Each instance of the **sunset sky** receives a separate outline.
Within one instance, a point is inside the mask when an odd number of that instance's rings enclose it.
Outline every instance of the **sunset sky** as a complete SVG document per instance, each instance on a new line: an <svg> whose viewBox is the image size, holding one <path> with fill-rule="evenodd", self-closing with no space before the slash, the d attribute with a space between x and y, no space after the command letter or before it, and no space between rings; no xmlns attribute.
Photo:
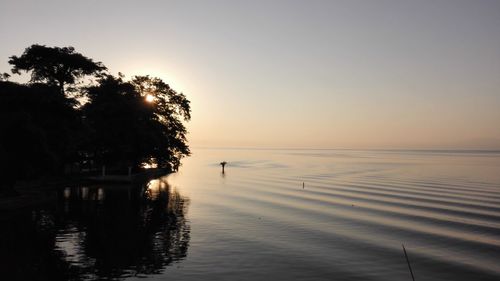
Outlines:
<svg viewBox="0 0 500 281"><path fill-rule="evenodd" d="M8 56L21 54L27 46L36 43L52 46L74 46L77 51L97 61L101 61L115 74L119 71L126 75L149 74L162 78L192 101L192 121L188 124L190 144L195 147L370 148L457 148L500 149L500 1L443 1L346 1L111 1L93 0L79 1L1 0L0 5L0 72L9 72Z"/></svg>

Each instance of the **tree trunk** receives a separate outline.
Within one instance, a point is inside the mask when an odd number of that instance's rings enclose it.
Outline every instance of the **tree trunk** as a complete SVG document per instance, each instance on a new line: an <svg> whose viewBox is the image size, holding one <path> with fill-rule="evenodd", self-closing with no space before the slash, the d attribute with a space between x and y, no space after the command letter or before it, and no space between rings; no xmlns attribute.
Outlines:
<svg viewBox="0 0 500 281"><path fill-rule="evenodd" d="M58 86L60 92L63 96L65 95L64 86L64 81L60 80L58 82L59 85Z"/></svg>

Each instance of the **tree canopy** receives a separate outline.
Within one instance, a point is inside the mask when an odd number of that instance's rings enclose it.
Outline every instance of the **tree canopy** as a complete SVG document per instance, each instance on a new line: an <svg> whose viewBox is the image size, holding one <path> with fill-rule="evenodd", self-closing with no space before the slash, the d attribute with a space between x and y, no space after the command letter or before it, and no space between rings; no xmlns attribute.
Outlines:
<svg viewBox="0 0 500 281"><path fill-rule="evenodd" d="M184 94L176 92L167 84L159 78L154 78L147 76L136 76L132 79L131 83L142 97L153 96L151 108L157 120L158 126L167 134L160 134L161 139L170 149L169 154L163 154L158 151L152 156L160 163L171 163L176 170L180 164L180 159L185 155L189 155L190 152L187 143L186 135L187 131L182 121L189 121L191 117L190 101L186 98Z"/></svg>
<svg viewBox="0 0 500 281"><path fill-rule="evenodd" d="M135 164L153 162L161 167L167 167L173 170L178 168L182 157L190 154L186 137L186 129L182 122L190 120L190 107L189 102L184 95L175 91L159 78L152 78L148 76L137 76L128 82L119 77L109 75L99 80L99 84L88 88L86 93L90 101L82 109L86 121L89 127L93 129L89 142L89 147L94 147L94 153L99 162L107 162L119 159L123 163L131 163ZM149 101L145 100L148 95L154 98Z"/></svg>
<svg viewBox="0 0 500 281"><path fill-rule="evenodd" d="M16 169L24 172L12 173L13 180L62 173L68 164L85 165L90 163L96 168L103 164L109 167L140 167L147 163L177 171L183 157L190 155L184 123L191 119L190 102L185 95L176 91L160 78L148 76L135 76L127 82L121 74L117 77L105 72L106 68L100 62L96 62L78 53L71 47L51 47L32 45L26 49L21 56L11 56L9 62L14 66L11 72L19 74L21 70L32 73L30 83L22 84L6 81L0 81L0 128L2 135L0 139L0 164L4 167L12 167L12 162L17 165ZM65 93L65 87L76 84L78 80L87 75L93 75L95 80L72 89L78 96L85 97L85 103L79 107L75 107L75 99ZM3 80L8 79L9 75L3 75Z"/></svg>
<svg viewBox="0 0 500 281"><path fill-rule="evenodd" d="M77 80L87 75L98 75L108 69L100 62L95 62L91 59L86 57L79 53L72 47L48 47L44 45L34 44L27 48L21 56L11 56L9 62L13 67L11 72L18 75L22 71L31 72L31 82L45 82L51 85L55 85L60 89L61 93L65 93L65 86L75 84Z"/></svg>
<svg viewBox="0 0 500 281"><path fill-rule="evenodd" d="M81 131L81 122L79 112L73 108L74 100L66 97L60 93L56 87L38 83L25 85L5 81L0 83L0 167L5 176L0 183L11 182L17 179L31 179L50 174L63 169L64 164L75 160L76 147L78 143L78 136Z"/></svg>

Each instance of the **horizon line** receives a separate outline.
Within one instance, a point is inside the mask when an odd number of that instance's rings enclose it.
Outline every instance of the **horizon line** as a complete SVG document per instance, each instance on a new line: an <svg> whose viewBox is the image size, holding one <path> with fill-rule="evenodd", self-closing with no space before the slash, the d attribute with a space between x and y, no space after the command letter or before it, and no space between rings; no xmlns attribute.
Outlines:
<svg viewBox="0 0 500 281"><path fill-rule="evenodd" d="M219 146L198 146L196 145L191 148L200 149L210 149L233 150L337 150L360 151L404 151L427 152L464 152L495 153L500 153L500 148L489 149L485 148L315 148L307 147L309 148L299 147L263 147L241 146L229 146L225 147Z"/></svg>

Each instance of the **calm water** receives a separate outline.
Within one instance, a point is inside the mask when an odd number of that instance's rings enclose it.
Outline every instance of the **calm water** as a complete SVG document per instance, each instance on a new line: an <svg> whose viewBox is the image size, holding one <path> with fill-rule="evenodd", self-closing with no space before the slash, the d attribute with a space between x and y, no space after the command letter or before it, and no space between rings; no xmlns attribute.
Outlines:
<svg viewBox="0 0 500 281"><path fill-rule="evenodd" d="M406 246L416 280L500 280L500 152L301 150L248 150L198 149L186 160L179 173L138 186L89 186L69 187L58 192L58 201L35 210L27 210L1 222L0 280L76 280L80 279L159 280L411 280L401 244ZM228 161L225 174L221 174L219 162Z"/></svg>

